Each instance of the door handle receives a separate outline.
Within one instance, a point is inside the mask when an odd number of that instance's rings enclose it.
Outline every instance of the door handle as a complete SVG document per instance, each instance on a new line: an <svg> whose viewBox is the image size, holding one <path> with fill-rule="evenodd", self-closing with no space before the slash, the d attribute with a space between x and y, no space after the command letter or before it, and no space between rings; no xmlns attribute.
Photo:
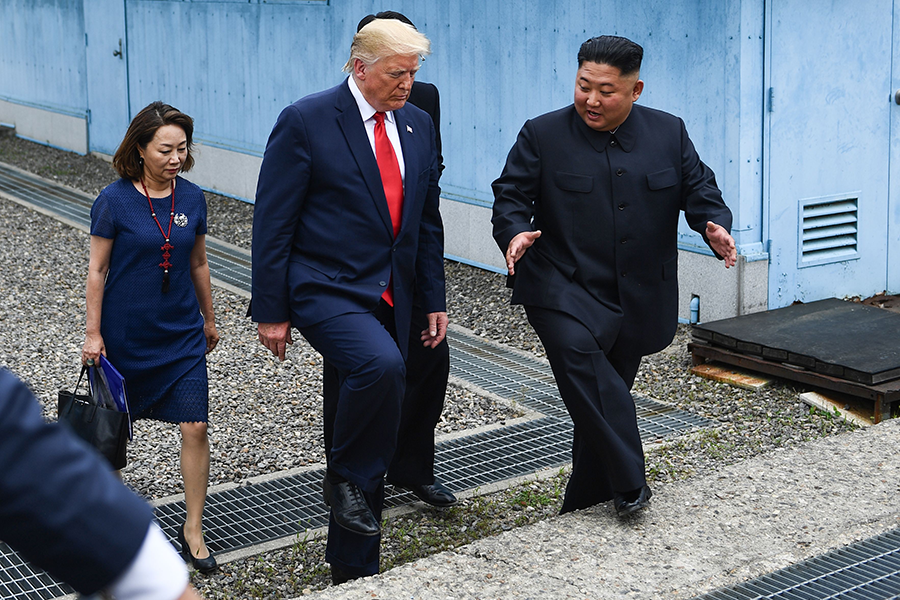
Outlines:
<svg viewBox="0 0 900 600"><path fill-rule="evenodd" d="M123 57L122 40L121 37L118 41L119 46L118 50L114 50L113 55L115 57L119 57L121 60ZM900 93L900 91L897 92Z"/></svg>

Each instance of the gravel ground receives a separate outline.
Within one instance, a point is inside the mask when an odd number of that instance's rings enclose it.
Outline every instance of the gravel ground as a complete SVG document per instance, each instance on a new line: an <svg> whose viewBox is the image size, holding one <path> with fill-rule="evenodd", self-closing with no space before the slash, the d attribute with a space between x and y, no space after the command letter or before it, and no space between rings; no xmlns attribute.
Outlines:
<svg viewBox="0 0 900 600"><path fill-rule="evenodd" d="M322 462L320 357L301 340L292 347L289 360L280 365L263 351L245 314L246 300L217 288L214 293L221 343L210 357L212 470L211 485ZM0 361L28 381L45 405L45 415L53 418L56 390L74 384L83 336L83 284L88 258L88 236L10 202L0 200L0 217L6 225L9 243L0 246L6 268L0 272L0 288L4 301L0 307ZM704 473L772 449L846 431L849 427L828 414L806 408L798 399L799 388L777 382L759 391L748 391L692 376L686 346L691 332L681 325L672 346L643 360L634 391L713 420L713 426L646 448L649 482L660 485ZM566 477L562 474L508 490L467 499L446 512L423 508L395 518L386 525L382 556L383 569L508 529L548 518L558 512ZM208 598L280 598L297 596L328 585L323 543L316 539L299 541L291 548L229 563L211 577L194 576L194 582ZM455 263L447 263L448 309L452 321L484 336L543 358L543 348L518 307L510 307L504 277ZM142 494L156 498L180 492L176 427L140 421L124 478ZM109 164L0 135L0 160L92 194L116 178ZM441 430L464 430L516 416L507 406L451 386ZM210 234L249 248L252 206L209 194ZM286 424L272 429L271 422Z"/></svg>

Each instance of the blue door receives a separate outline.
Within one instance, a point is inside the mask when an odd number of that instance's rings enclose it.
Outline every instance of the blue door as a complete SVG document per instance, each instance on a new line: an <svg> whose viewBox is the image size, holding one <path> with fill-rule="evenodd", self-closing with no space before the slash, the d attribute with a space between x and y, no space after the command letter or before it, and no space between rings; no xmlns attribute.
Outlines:
<svg viewBox="0 0 900 600"><path fill-rule="evenodd" d="M891 162L891 122L897 123L897 105L887 102L892 95L892 47L894 24L892 0L846 0L817 4L813 11L808 0L774 0L769 4L767 130L768 157L766 186L770 247L769 308L779 308L798 300L806 302L828 297L869 296L888 289L888 254L900 250L896 241L889 245L889 233L900 225L900 209L889 193ZM892 285L898 284L895 270Z"/></svg>
<svg viewBox="0 0 900 600"><path fill-rule="evenodd" d="M85 18L89 124L89 150L110 155L114 154L130 122L127 79L128 79L125 0L85 0L83 4Z"/></svg>

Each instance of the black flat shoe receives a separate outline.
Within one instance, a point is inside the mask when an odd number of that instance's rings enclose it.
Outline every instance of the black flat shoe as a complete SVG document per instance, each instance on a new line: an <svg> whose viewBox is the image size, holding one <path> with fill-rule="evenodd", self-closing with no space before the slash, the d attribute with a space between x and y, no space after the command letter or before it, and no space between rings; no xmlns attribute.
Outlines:
<svg viewBox="0 0 900 600"><path fill-rule="evenodd" d="M406 489L413 493L418 499L432 506L443 508L454 506L458 501L454 494L436 479L432 485L415 485L393 484L396 487Z"/></svg>
<svg viewBox="0 0 900 600"><path fill-rule="evenodd" d="M189 561L195 570L203 574L208 574L214 572L218 567L217 562L212 553L206 558L198 558L194 557L186 540L184 534L184 523L179 529L178 534L178 538L181 548L181 553L186 562Z"/></svg>
<svg viewBox="0 0 900 600"><path fill-rule="evenodd" d="M643 487L628 494L615 494L614 505L617 513L619 517L624 517L634 513L648 506L650 498L653 496L649 486L645 485Z"/></svg>
<svg viewBox="0 0 900 600"><path fill-rule="evenodd" d="M336 586L356 579L358 579L362 576L354 576L331 564L331 574L332 584Z"/></svg>
<svg viewBox="0 0 900 600"><path fill-rule="evenodd" d="M326 505L331 508L335 521L343 528L363 536L374 536L379 534L381 530L359 487L348 481L333 484L325 477L323 484L323 498Z"/></svg>

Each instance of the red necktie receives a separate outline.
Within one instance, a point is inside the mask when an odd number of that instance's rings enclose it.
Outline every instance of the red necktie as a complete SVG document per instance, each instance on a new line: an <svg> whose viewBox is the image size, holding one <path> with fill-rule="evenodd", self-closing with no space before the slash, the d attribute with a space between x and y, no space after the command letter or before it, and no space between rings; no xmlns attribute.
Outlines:
<svg viewBox="0 0 900 600"><path fill-rule="evenodd" d="M385 114L378 111L374 116L376 121L374 131L376 157L391 218L394 238L398 234L401 226L403 197L403 184L398 161L393 146L388 138L384 122ZM382 297L389 305L393 307L392 281L390 281Z"/></svg>

